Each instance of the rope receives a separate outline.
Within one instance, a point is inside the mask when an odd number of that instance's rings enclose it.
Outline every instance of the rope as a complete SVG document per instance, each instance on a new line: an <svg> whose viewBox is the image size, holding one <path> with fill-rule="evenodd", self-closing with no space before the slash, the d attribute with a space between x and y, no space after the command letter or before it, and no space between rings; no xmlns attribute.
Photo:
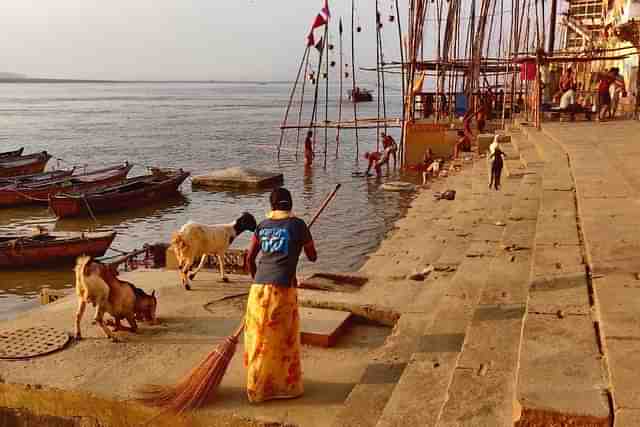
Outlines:
<svg viewBox="0 0 640 427"><path fill-rule="evenodd" d="M87 208L88 212L95 223L99 223L98 222L90 206L86 197L86 193L82 193L82 198Z"/></svg>
<svg viewBox="0 0 640 427"><path fill-rule="evenodd" d="M29 200L38 202L43 203L48 202L48 199L45 198L45 199L33 197L14 189L10 188L4 188L5 191L10 191L16 193L25 198Z"/></svg>

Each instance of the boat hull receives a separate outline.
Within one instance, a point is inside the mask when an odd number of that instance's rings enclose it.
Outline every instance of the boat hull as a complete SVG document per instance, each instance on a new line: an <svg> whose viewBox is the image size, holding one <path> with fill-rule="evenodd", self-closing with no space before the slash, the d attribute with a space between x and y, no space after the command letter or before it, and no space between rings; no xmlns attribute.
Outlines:
<svg viewBox="0 0 640 427"><path fill-rule="evenodd" d="M48 233L44 240L26 237L0 243L0 269L11 269L27 267L36 267L62 263L66 264L73 263L78 256L85 255L96 257L103 256L116 236L116 232L88 233Z"/></svg>
<svg viewBox="0 0 640 427"><path fill-rule="evenodd" d="M66 191L88 191L119 183L125 180L132 166L124 166L114 170L113 174L106 174L101 178L68 186L62 185L60 181L47 187L46 183L37 187L21 186L8 186L0 188L0 207L5 207L34 204L48 204L50 196ZM69 179L75 179L72 175Z"/></svg>
<svg viewBox="0 0 640 427"><path fill-rule="evenodd" d="M11 177L21 175L26 175L39 173L43 172L47 164L51 157L48 153L44 152L37 155L21 156L6 159L4 158L0 158L0 177Z"/></svg>
<svg viewBox="0 0 640 427"><path fill-rule="evenodd" d="M75 195L68 195L62 194L51 197L49 203L50 208L58 218L64 218L95 215L98 214L124 210L148 205L150 203L163 200L177 193L180 185L189 176L189 172L180 172L173 177L155 185L149 185L147 188L115 194L86 193L82 197Z"/></svg>

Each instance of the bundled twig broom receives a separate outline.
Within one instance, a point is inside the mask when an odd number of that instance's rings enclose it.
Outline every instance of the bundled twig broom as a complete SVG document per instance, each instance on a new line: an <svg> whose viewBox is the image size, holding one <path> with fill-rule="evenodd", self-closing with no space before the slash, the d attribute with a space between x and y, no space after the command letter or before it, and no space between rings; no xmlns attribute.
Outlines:
<svg viewBox="0 0 640 427"><path fill-rule="evenodd" d="M139 401L149 406L159 407L169 411L180 413L201 407L215 394L227 370L228 366L236 351L238 340L244 328L244 319L234 334L228 337L185 377L174 386L146 386L139 390L142 396ZM341 184L337 184L335 188L326 198L307 226L311 227L333 198L339 189Z"/></svg>

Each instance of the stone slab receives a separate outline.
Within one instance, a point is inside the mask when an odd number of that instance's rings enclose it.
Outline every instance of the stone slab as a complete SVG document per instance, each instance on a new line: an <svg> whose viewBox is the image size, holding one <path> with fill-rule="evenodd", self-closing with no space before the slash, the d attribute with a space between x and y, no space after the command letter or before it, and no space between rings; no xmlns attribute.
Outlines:
<svg viewBox="0 0 640 427"><path fill-rule="evenodd" d="M304 307L300 307L299 312L300 320L301 340L303 344L314 345L324 347L333 347L340 336L344 331L352 314L350 312Z"/></svg>
<svg viewBox="0 0 640 427"><path fill-rule="evenodd" d="M416 353L405 369L392 394L376 427L404 427L408 425L415 426L435 427L438 423L438 416L446 399L447 393L451 380L451 373L454 371L459 352L438 352L436 353Z"/></svg>
<svg viewBox="0 0 640 427"><path fill-rule="evenodd" d="M554 215L540 215L538 219L536 234L536 244L551 245L557 244L570 245L579 245L580 241L577 228L576 219L571 217Z"/></svg>
<svg viewBox="0 0 640 427"><path fill-rule="evenodd" d="M591 309L589 300L588 289L588 285L585 272L567 275L550 275L536 278L531 284L531 289L528 307L529 312L534 313L554 315L561 311L566 315L588 315Z"/></svg>
<svg viewBox="0 0 640 427"><path fill-rule="evenodd" d="M199 187L229 189L250 189L269 188L281 185L284 181L284 174L242 167L233 167L225 169L211 172L205 175L192 176L192 184Z"/></svg>
<svg viewBox="0 0 640 427"><path fill-rule="evenodd" d="M606 376L598 349L593 323L589 316L570 316L560 319L554 315L542 315L529 313L526 320L522 345L518 386L518 397L523 409L550 411L568 415L588 415L601 418L609 416L609 408L605 392L607 383Z"/></svg>
<svg viewBox="0 0 640 427"><path fill-rule="evenodd" d="M626 408L640 408L640 392L637 379L638 365L637 360L640 353L640 340L635 339L631 340L607 339L606 345L607 349L608 361L611 373L611 380L614 387L615 399L617 407Z"/></svg>
<svg viewBox="0 0 640 427"><path fill-rule="evenodd" d="M585 266L582 253L582 248L577 245L545 245L537 244L534 253L534 276L543 276L552 275L585 273Z"/></svg>

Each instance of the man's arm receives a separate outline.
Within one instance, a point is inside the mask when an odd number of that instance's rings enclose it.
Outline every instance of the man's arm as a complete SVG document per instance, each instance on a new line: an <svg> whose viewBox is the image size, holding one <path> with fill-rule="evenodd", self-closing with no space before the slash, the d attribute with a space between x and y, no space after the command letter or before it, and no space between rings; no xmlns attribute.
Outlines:
<svg viewBox="0 0 640 427"><path fill-rule="evenodd" d="M254 278L257 270L256 259L258 254L260 250L260 243L254 234L251 239L250 245L248 251L247 251L245 267L247 268L252 278Z"/></svg>
<svg viewBox="0 0 640 427"><path fill-rule="evenodd" d="M303 247L305 254L309 261L314 262L317 260L317 254L313 239L309 241Z"/></svg>

